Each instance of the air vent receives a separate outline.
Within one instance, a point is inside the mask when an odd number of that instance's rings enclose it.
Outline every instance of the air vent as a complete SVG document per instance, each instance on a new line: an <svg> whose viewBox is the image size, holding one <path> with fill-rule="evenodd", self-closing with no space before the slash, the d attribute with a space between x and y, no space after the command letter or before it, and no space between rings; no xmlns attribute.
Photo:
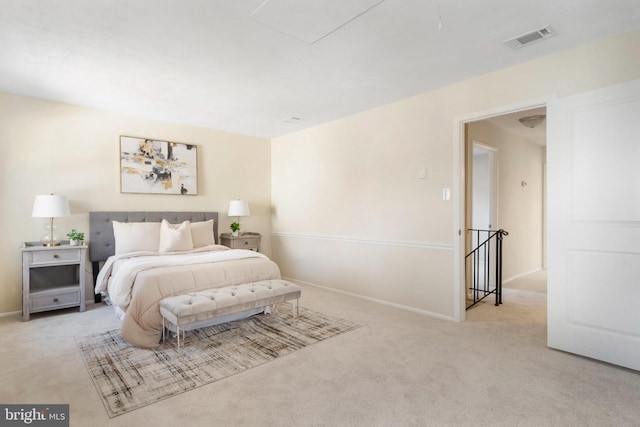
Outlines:
<svg viewBox="0 0 640 427"><path fill-rule="evenodd" d="M503 43L511 48L516 49L556 35L556 31L550 26L545 26L545 27L532 31L528 32L504 41Z"/></svg>

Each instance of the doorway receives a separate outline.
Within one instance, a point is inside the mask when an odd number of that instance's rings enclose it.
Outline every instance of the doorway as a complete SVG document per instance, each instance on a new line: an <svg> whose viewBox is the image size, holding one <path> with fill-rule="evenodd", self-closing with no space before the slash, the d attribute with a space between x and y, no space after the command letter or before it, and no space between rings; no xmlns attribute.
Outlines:
<svg viewBox="0 0 640 427"><path fill-rule="evenodd" d="M456 232L459 237L456 247L456 283L461 284L456 291L456 320L465 320L466 284L464 258L471 246L473 237L467 230L476 227L484 229L504 229L510 233L505 242L508 253L503 263L510 262L503 274L503 282L513 278L515 284L519 278L542 270L544 265L544 166L546 159L546 148L532 146L529 150L533 155L526 151L517 153L517 137L513 146L506 141L509 131L499 130L496 121L511 120L545 109L547 100L538 100L525 104L509 106L487 112L461 117L456 120L456 156L458 160L454 190L458 191L456 210ZM490 192L486 187L489 178L485 175L479 178L485 183L474 183L474 162L470 158L475 157L477 167L487 171L490 154L494 152L496 189L493 193L496 205L494 216L490 217L486 205ZM500 135L497 142L492 140L491 133ZM527 200L536 199L535 205L528 205ZM517 250L526 251L526 256L518 255ZM517 126L522 125L515 119ZM532 162L539 162L532 167ZM526 237L526 233L534 233Z"/></svg>
<svg viewBox="0 0 640 427"><path fill-rule="evenodd" d="M471 228L476 229L485 229L489 230L498 224L497 219L497 178L498 174L497 167L497 158L498 152L497 148L472 140L472 189Z"/></svg>
<svg viewBox="0 0 640 427"><path fill-rule="evenodd" d="M481 294L486 295L485 291L490 289L496 280L496 271L488 263L496 257L496 245L486 244L479 248L490 235L493 227L497 225L498 164L497 160L498 152L496 147L484 144L472 139L468 154L470 159L467 174L470 179L469 186L471 190L469 208L467 215L468 220L467 235L467 247L466 252L474 251L473 260L468 259L466 265L467 283L473 282L472 286L466 285L467 297L467 308L477 301L479 289Z"/></svg>

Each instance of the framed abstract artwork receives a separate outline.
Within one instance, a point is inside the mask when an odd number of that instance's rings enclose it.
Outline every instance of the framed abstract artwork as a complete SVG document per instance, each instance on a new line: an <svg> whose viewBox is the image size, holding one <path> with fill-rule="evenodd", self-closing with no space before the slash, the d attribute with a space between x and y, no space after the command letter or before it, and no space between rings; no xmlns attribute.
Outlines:
<svg viewBox="0 0 640 427"><path fill-rule="evenodd" d="M121 193L130 193L171 194L184 195L197 195L197 145L125 136L120 136L120 145Z"/></svg>

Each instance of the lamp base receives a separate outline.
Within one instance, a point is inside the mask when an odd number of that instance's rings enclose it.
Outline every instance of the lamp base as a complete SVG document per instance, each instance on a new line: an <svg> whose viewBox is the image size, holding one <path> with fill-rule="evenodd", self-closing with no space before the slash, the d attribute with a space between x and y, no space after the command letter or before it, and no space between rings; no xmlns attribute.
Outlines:
<svg viewBox="0 0 640 427"><path fill-rule="evenodd" d="M57 228L54 224L53 219L55 218L51 218L46 226L47 234L41 239L43 246L48 247L60 246L60 241L57 235Z"/></svg>

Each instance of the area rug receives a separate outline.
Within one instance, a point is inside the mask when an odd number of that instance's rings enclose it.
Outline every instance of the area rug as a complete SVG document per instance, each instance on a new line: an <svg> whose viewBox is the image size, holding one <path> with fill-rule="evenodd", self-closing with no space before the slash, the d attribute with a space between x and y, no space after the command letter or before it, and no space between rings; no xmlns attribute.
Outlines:
<svg viewBox="0 0 640 427"><path fill-rule="evenodd" d="M313 344L360 327L355 323L300 307L297 320L293 321L291 306L285 303L274 313L267 315L256 315L247 319L187 332L184 343L179 354L176 350L174 338L169 339L153 350L141 349L128 344L118 329L75 338L90 375L110 417L114 417L247 370L291 353Z"/></svg>

